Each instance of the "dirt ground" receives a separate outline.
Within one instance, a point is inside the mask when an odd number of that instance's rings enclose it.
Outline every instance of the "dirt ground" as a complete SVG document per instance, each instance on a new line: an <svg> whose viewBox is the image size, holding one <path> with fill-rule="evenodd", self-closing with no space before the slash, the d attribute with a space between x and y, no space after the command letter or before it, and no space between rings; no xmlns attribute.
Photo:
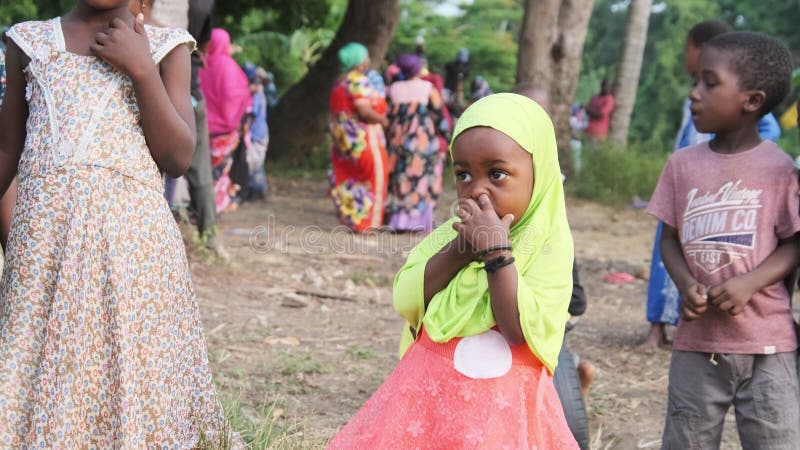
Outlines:
<svg viewBox="0 0 800 450"><path fill-rule="evenodd" d="M394 275L419 236L382 233L355 236L340 228L325 192L326 182L273 177L269 201L249 204L220 218L221 233L233 259L228 265L212 260L193 243L188 244L192 274L200 302L211 365L219 390L228 403L234 398L241 404L244 416L253 420L266 415L281 439L280 448L324 448L325 443L363 404L392 370L397 360L397 340L403 323L393 311L391 286ZM568 337L569 347L599 368L590 392L588 407L593 449L630 449L659 448L665 408L669 353L642 354L635 349L649 328L644 318L646 283L655 222L641 210L613 209L570 197L568 207L582 279L589 297L589 309ZM639 276L633 283L619 285L603 282L606 273L624 271ZM739 448L734 425L729 415L723 448ZM442 220L449 216L455 195L446 191L437 215Z"/></svg>

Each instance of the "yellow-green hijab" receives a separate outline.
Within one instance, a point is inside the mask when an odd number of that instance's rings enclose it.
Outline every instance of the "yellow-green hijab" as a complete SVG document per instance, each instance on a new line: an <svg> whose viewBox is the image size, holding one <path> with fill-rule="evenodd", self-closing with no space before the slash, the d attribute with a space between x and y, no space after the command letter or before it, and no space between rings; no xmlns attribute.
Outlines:
<svg viewBox="0 0 800 450"><path fill-rule="evenodd" d="M506 134L532 155L535 182L530 203L523 217L512 227L510 236L519 277L517 294L521 326L530 349L552 373L555 367L562 342L572 288L573 243L567 219L561 175L553 126L548 114L537 104L523 95L505 93L488 96L471 105L458 120L452 141L466 130L475 127L489 127ZM425 267L430 258L457 236L451 225L458 218L453 218L436 229L413 249L394 281L394 304L397 311L418 331L421 324L434 342L445 342L453 338L475 335L491 329L496 324L491 308L487 278L482 262L473 262L464 267L445 288L434 296L425 311L423 289Z"/></svg>

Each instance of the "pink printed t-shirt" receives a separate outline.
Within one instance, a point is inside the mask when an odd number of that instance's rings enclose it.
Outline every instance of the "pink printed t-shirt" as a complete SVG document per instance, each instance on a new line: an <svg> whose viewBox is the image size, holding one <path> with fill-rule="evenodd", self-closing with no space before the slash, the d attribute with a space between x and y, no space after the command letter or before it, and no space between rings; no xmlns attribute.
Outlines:
<svg viewBox="0 0 800 450"><path fill-rule="evenodd" d="M730 155L713 152L707 142L676 151L666 164L648 207L648 212L678 230L683 253L691 273L698 282L710 288L736 276L751 272L774 251L780 239L788 238L800 230L798 174L790 157L771 141L766 141L747 151ZM673 348L679 350L714 353L763 354L793 351L797 346L788 293L782 281L756 292L740 315L732 316L710 305L706 312L694 321L680 321L675 336Z"/></svg>

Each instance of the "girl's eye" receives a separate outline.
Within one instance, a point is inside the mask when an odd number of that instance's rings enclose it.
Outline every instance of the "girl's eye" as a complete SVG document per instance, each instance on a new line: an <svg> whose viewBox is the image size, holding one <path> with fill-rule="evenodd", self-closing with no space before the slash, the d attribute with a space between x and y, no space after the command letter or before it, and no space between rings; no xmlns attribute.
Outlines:
<svg viewBox="0 0 800 450"><path fill-rule="evenodd" d="M471 181L472 177L470 176L472 175L467 172L457 172L456 175L456 180L462 182L467 182Z"/></svg>
<svg viewBox="0 0 800 450"><path fill-rule="evenodd" d="M500 170L493 170L490 172L490 176L492 180L497 181L505 179L508 175L508 174Z"/></svg>

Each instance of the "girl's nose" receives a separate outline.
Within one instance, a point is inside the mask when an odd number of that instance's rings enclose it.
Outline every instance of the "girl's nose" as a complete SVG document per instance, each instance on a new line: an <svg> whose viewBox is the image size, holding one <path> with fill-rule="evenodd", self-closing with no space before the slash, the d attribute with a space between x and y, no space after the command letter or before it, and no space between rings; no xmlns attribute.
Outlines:
<svg viewBox="0 0 800 450"><path fill-rule="evenodd" d="M489 194L488 188L487 188L486 184L482 183L474 183L470 191L470 198L477 202L479 198L482 194Z"/></svg>

